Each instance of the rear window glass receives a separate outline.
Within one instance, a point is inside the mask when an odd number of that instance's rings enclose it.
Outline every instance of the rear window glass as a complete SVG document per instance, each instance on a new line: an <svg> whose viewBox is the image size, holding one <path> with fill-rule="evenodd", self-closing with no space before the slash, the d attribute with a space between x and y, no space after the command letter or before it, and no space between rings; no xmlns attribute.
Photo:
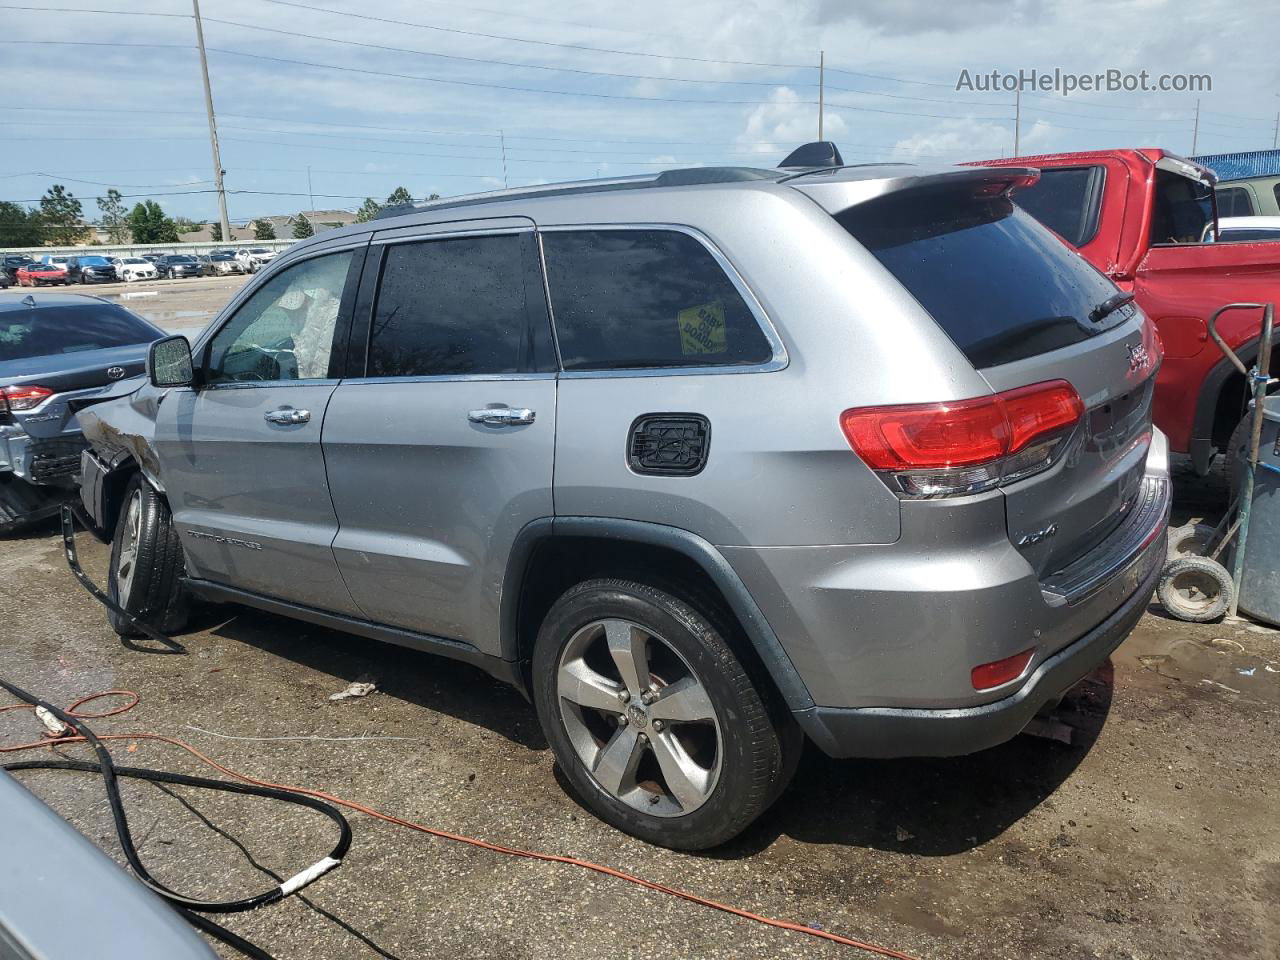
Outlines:
<svg viewBox="0 0 1280 960"><path fill-rule="evenodd" d="M563 365L566 370L724 366L762 363L772 358L772 348L744 300L709 251L698 240L681 232L657 230L546 231L543 238L552 308Z"/></svg>
<svg viewBox="0 0 1280 960"><path fill-rule="evenodd" d="M1094 324L1088 314L1117 290L1106 278L1006 198L983 200L959 193L921 190L886 197L856 206L840 215L837 220L881 262L930 314L976 367L982 368L1014 361L1078 343L1132 316L1133 307L1123 307Z"/></svg>
<svg viewBox="0 0 1280 960"><path fill-rule="evenodd" d="M1042 223L1052 229L1074 246L1082 246L1092 240L1096 233L1100 209L1103 168L1099 166L1048 169L1042 171L1039 180L1030 186L1019 188L1015 196L1016 203Z"/></svg>
<svg viewBox="0 0 1280 960"><path fill-rule="evenodd" d="M0 312L0 362L101 349L128 345L149 343L160 336L154 328L122 308L108 303L80 306L53 306Z"/></svg>

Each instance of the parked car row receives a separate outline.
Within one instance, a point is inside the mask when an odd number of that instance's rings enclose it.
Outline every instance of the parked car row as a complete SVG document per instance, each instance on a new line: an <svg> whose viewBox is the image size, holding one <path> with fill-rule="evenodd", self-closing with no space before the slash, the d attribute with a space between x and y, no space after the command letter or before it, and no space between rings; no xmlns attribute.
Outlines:
<svg viewBox="0 0 1280 960"><path fill-rule="evenodd" d="M274 251L264 248L216 250L209 254L144 254L140 256L112 257L97 255L46 255L37 260L25 254L5 255L0 266L0 288L15 284L23 286L82 284L119 281L130 282L149 279L174 279L205 276L221 276L254 273L274 257Z"/></svg>

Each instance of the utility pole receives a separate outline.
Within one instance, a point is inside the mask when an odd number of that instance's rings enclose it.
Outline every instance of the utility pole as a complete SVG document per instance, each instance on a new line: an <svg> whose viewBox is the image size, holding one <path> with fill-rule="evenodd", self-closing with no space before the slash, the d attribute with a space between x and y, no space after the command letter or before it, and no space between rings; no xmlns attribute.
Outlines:
<svg viewBox="0 0 1280 960"><path fill-rule="evenodd" d="M825 56L824 51L820 51L819 71L818 136L819 141L823 140L824 128L824 92Z"/></svg>
<svg viewBox="0 0 1280 960"><path fill-rule="evenodd" d="M202 28L202 23L198 0L192 0L194 13L196 35L199 52L214 168L215 187L218 195L220 222L224 242L231 242L232 236L228 216L222 166L216 128L216 124Z"/></svg>
<svg viewBox="0 0 1280 960"><path fill-rule="evenodd" d="M1015 120L1014 129L1013 154L1014 158L1020 155L1020 84L1015 90Z"/></svg>
<svg viewBox="0 0 1280 960"><path fill-rule="evenodd" d="M307 169L308 190L310 206L310 211L313 212L315 211L314 197L312 185L311 168L308 164Z"/></svg>
<svg viewBox="0 0 1280 960"><path fill-rule="evenodd" d="M507 160L505 148L505 136L504 131L500 129L500 139L502 156L504 189L509 189L507 169Z"/></svg>
<svg viewBox="0 0 1280 960"><path fill-rule="evenodd" d="M1276 149L1280 144L1280 112L1277 112L1275 124L1273 131L1273 149Z"/></svg>
<svg viewBox="0 0 1280 960"><path fill-rule="evenodd" d="M1198 135L1198 128L1200 113L1200 100L1199 97L1196 101L1195 116L1193 130L1193 140L1191 150L1192 157L1197 153Z"/></svg>

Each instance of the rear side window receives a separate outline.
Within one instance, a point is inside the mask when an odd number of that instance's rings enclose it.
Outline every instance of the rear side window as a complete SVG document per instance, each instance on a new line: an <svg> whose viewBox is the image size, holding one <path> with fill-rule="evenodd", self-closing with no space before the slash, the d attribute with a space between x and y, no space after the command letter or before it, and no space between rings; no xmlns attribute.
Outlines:
<svg viewBox="0 0 1280 960"><path fill-rule="evenodd" d="M1254 212L1249 192L1245 188L1239 187L1217 188L1216 193L1219 217L1253 216Z"/></svg>
<svg viewBox="0 0 1280 960"><path fill-rule="evenodd" d="M1042 223L1051 228L1072 245L1079 247L1091 241L1096 234L1101 204L1104 168L1100 166L1046 169L1035 184L1018 189L1015 196L1016 203Z"/></svg>
<svg viewBox="0 0 1280 960"><path fill-rule="evenodd" d="M562 362L565 370L592 370L753 365L768 361L774 352L753 314L720 265L703 244L691 236L674 230L612 230L550 231L543 234L548 283Z"/></svg>
<svg viewBox="0 0 1280 960"><path fill-rule="evenodd" d="M543 284L532 233L512 235L447 239L387 246L370 336L368 375L378 377L502 374L555 370Z"/></svg>
<svg viewBox="0 0 1280 960"><path fill-rule="evenodd" d="M1133 316L1133 307L1122 307L1095 324L1088 319L1092 310L1117 291L1110 281L1006 198L982 199L954 191L917 190L889 196L850 208L837 218L923 306L976 367L982 368L1015 361L1081 342Z"/></svg>
<svg viewBox="0 0 1280 960"><path fill-rule="evenodd" d="M53 306L0 312L0 362L61 354L70 354L99 349L149 343L162 335L155 328L126 310L113 304L95 303L81 306Z"/></svg>

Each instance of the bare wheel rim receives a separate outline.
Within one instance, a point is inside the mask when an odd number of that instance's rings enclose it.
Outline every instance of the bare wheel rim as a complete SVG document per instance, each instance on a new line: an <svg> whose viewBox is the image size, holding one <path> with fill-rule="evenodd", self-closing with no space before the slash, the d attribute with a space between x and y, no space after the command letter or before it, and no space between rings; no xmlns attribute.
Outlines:
<svg viewBox="0 0 1280 960"><path fill-rule="evenodd" d="M128 601L136 569L138 549L141 533L141 491L135 491L129 502L124 520L124 529L116 565L117 596L122 605Z"/></svg>
<svg viewBox="0 0 1280 960"><path fill-rule="evenodd" d="M609 795L643 813L661 817L679 817L700 808L712 794L720 776L723 752L721 723L706 688L687 661L668 641L642 625L619 619L601 619L577 630L562 650L556 676L560 718L577 755L597 785Z"/></svg>
<svg viewBox="0 0 1280 960"><path fill-rule="evenodd" d="M1217 600L1221 592L1221 587L1217 580L1207 572L1198 570L1184 570L1175 575L1171 583L1172 591L1184 608L1197 613L1203 612L1211 608Z"/></svg>

